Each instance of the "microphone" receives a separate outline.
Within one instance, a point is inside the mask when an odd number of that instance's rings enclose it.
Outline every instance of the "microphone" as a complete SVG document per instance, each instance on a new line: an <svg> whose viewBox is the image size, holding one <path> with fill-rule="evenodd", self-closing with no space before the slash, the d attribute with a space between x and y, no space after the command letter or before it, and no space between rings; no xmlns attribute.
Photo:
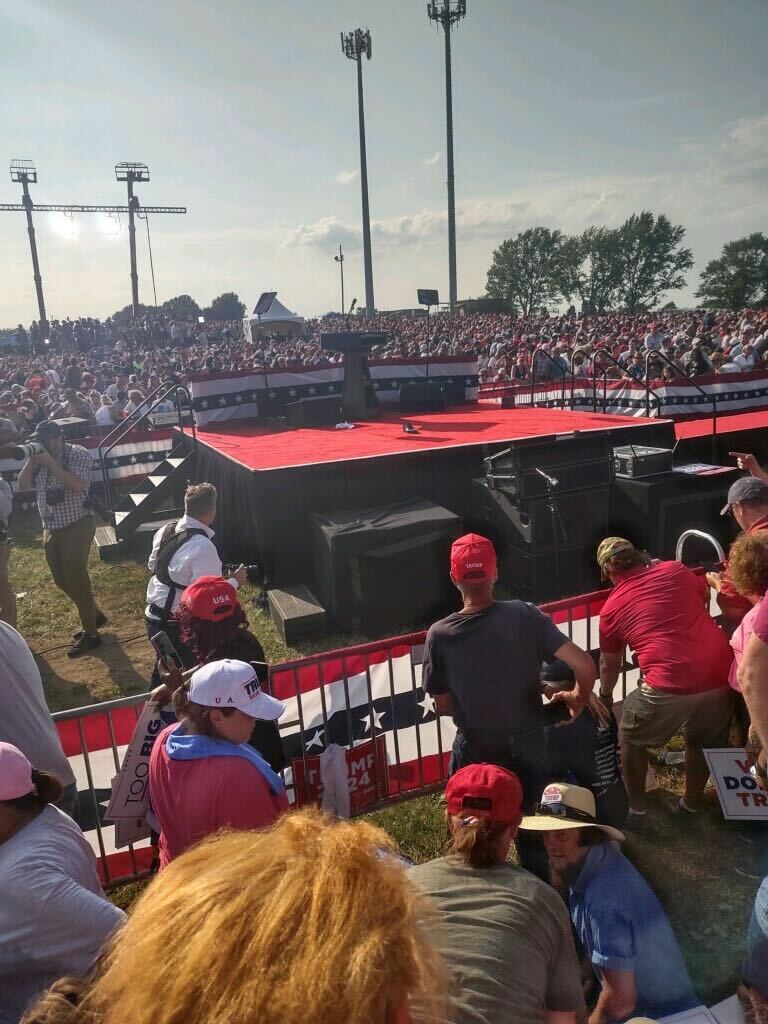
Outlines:
<svg viewBox="0 0 768 1024"><path fill-rule="evenodd" d="M556 478L548 474L539 468L535 468L535 471L543 478L544 478L548 485L553 488L559 486L559 480Z"/></svg>

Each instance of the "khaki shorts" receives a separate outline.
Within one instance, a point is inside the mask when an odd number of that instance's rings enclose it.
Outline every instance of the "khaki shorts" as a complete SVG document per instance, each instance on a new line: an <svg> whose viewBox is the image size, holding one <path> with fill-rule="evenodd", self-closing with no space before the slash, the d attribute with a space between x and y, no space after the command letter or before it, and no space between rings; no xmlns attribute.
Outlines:
<svg viewBox="0 0 768 1024"><path fill-rule="evenodd" d="M730 687L725 686L700 693L678 694L657 690L643 683L624 700L621 727L621 737L633 746L644 748L662 747L675 733L682 732L687 739L703 747L727 746L731 719L733 714L734 692Z"/></svg>

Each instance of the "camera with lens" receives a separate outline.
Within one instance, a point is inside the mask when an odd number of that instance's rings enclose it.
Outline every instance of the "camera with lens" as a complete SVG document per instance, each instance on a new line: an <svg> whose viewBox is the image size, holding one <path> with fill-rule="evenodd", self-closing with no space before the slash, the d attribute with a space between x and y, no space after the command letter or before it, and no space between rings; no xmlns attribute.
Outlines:
<svg viewBox="0 0 768 1024"><path fill-rule="evenodd" d="M49 507L55 507L63 503L65 499L65 489L62 487L46 490L46 505Z"/></svg>
<svg viewBox="0 0 768 1024"><path fill-rule="evenodd" d="M25 459L35 455L42 454L45 450L44 446L38 442L31 441L16 445L10 449L12 458L19 460Z"/></svg>
<svg viewBox="0 0 768 1024"><path fill-rule="evenodd" d="M246 574L246 578L249 583L253 585L260 585L262 581L262 572L261 567L257 564L248 564L243 566ZM223 569L225 574L233 574L239 568L239 564L226 564Z"/></svg>

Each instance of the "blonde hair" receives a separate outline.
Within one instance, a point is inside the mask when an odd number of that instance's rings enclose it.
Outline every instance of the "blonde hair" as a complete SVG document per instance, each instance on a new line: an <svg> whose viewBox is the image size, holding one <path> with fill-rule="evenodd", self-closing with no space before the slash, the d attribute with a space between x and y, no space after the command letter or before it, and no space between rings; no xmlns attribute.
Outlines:
<svg viewBox="0 0 768 1024"><path fill-rule="evenodd" d="M191 485L187 487L184 497L185 512L194 517L201 513L205 514L211 511L216 504L217 494L215 486L212 483L203 483Z"/></svg>
<svg viewBox="0 0 768 1024"><path fill-rule="evenodd" d="M129 919L106 954L104 970L81 1005L83 1021L110 1024L166 1024L192 1020L197 1024L239 1024L252 1020L264 1024L296 1024L332 1020L344 1024L390 1024L409 996L413 1013L421 1007L430 1019L443 1011L447 974L427 935L425 926L434 927L426 901L410 886L390 837L370 823L334 821L313 810L289 813L268 831L218 833L177 858L157 877L136 904Z"/></svg>
<svg viewBox="0 0 768 1024"><path fill-rule="evenodd" d="M75 976L69 976L56 981L21 1018L20 1024L75 1024L79 1019L78 1005L86 986L86 979Z"/></svg>
<svg viewBox="0 0 768 1024"><path fill-rule="evenodd" d="M768 589L768 534L762 529L749 534L743 532L734 542L730 549L728 557L728 573L733 584L739 593L745 596L754 595L759 597L765 594Z"/></svg>

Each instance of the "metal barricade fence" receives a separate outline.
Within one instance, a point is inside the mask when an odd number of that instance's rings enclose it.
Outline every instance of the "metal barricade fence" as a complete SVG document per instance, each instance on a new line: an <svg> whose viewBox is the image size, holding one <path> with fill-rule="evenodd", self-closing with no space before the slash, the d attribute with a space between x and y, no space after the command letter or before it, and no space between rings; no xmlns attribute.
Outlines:
<svg viewBox="0 0 768 1024"><path fill-rule="evenodd" d="M288 764L283 774L289 799L294 806L317 802L339 776L348 784L349 815L355 816L444 788L455 729L452 720L435 715L433 700L421 688L421 669L425 632L421 632L309 656L271 666L271 692L287 705L279 724ZM146 845L130 843L125 850L116 850L112 824L102 821L112 782L121 765L121 750L130 740L147 694L139 694L96 705L53 714L65 752L76 770L79 786L78 818L99 858L105 888L145 877L150 871L151 851ZM608 593L604 591L558 601L541 607L570 639L586 650L594 651L599 645L597 626L599 611ZM625 663L621 676L621 698L637 683L637 670ZM345 794L336 791L336 799L344 807Z"/></svg>

